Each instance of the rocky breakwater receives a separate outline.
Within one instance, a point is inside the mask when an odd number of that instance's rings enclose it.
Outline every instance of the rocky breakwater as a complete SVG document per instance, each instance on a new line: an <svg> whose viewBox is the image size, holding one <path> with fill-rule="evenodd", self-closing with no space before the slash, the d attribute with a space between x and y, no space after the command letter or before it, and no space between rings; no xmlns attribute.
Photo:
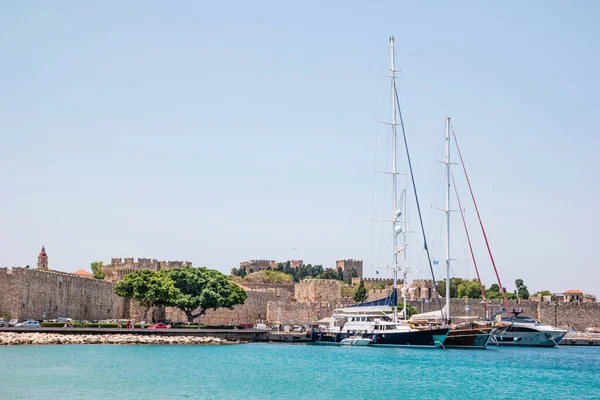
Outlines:
<svg viewBox="0 0 600 400"><path fill-rule="evenodd" d="M144 335L122 334L67 334L45 333L24 333L0 332L0 345L46 344L225 344L242 343L242 341L234 341L211 337L183 336L164 336Z"/></svg>

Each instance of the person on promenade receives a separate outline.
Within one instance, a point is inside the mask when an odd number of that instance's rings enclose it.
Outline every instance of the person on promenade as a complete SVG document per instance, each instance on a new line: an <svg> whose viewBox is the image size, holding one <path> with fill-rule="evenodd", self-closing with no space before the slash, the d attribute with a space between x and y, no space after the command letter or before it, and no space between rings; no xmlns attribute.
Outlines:
<svg viewBox="0 0 600 400"><path fill-rule="evenodd" d="M142 320L140 324L141 324L141 329L144 329L145 327L145 320Z"/></svg>
<svg viewBox="0 0 600 400"><path fill-rule="evenodd" d="M130 320L127 320L126 325L126 329L129 329L130 325Z"/></svg>
<svg viewBox="0 0 600 400"><path fill-rule="evenodd" d="M135 321L133 318L131 321L131 329L135 329Z"/></svg>

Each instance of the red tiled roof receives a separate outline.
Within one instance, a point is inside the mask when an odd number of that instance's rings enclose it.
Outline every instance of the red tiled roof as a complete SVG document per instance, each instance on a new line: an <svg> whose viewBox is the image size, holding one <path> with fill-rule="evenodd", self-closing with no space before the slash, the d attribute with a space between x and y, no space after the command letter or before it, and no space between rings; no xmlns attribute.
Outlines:
<svg viewBox="0 0 600 400"><path fill-rule="evenodd" d="M583 292L581 290L577 289L570 289L572 290L568 290L563 293L565 294L582 294Z"/></svg>
<svg viewBox="0 0 600 400"><path fill-rule="evenodd" d="M92 277L93 275L89 272L82 269L76 270L73 274L80 276Z"/></svg>

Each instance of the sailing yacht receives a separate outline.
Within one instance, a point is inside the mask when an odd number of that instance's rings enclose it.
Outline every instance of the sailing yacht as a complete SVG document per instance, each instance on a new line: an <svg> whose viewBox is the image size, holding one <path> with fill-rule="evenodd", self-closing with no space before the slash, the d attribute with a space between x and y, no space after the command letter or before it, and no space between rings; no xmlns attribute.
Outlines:
<svg viewBox="0 0 600 400"><path fill-rule="evenodd" d="M446 166L446 180L445 207L444 211L446 215L446 286L445 292L446 296L445 315L446 320L450 323L451 319L450 300L450 223L451 204L450 200L451 178L450 125L450 117L446 117L445 124L445 132L446 154L444 163ZM485 349L490 339L490 328L473 328L452 329L444 343L444 347L453 348L474 348Z"/></svg>
<svg viewBox="0 0 600 400"><path fill-rule="evenodd" d="M400 116L400 126L403 126L396 89L394 58L394 36L390 38L392 109L391 117L392 137L392 171L388 172L392 178L392 192L393 214L391 219L393 238L393 264L389 267L393 272L393 286L392 293L386 298L341 309L335 310L328 327L322 332L313 331L310 335L311 341L321 344L339 344L348 342L349 338L362 338L370 340L369 345L416 346L441 347L449 331L450 327L428 327L424 328L408 322L403 311L403 322L398 319L398 302L397 291L398 270L402 271L404 275L404 284L406 284L406 274L408 270L406 260L407 239L406 218L406 191L402 191L402 208L398 206L397 169L397 129L396 114ZM404 239L399 247L398 238L401 233ZM406 304L406 290L404 290L404 304ZM415 186L413 177L413 188L417 199ZM402 254L402 262L400 263L399 254ZM410 159L408 155L408 162L410 167Z"/></svg>

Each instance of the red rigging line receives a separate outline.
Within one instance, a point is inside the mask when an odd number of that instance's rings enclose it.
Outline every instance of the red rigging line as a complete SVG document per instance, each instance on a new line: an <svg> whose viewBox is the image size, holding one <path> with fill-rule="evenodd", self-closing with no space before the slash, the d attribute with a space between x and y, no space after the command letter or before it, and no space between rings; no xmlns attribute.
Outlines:
<svg viewBox="0 0 600 400"><path fill-rule="evenodd" d="M485 296L485 291L483 285L482 285L480 276L473 249L465 218L463 209L460 200L458 193L456 184L455 182L453 173L451 173L452 180L454 187L458 205L460 210L461 216L469 246L471 255L477 276L477 277L486 311L486 319L489 315L488 305Z"/></svg>
<svg viewBox="0 0 600 400"><path fill-rule="evenodd" d="M489 243L479 212L473 192L468 175L461 152L459 147L454 129L452 129L453 137L454 137L457 149L469 189L479 222L485 241L486 245L497 279L503 299L506 311L509 311L509 307L505 292L499 276Z"/></svg>

